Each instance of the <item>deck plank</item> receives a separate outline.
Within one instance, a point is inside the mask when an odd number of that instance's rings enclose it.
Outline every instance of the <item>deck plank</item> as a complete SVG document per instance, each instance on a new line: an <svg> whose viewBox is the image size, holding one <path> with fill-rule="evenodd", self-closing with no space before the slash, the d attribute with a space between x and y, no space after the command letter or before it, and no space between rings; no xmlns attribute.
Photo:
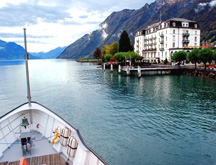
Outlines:
<svg viewBox="0 0 216 165"><path fill-rule="evenodd" d="M9 163L7 162L1 162L0 165L7 165Z"/></svg>
<svg viewBox="0 0 216 165"><path fill-rule="evenodd" d="M19 161L15 161L13 162L9 162L8 165L19 165Z"/></svg>
<svg viewBox="0 0 216 165"><path fill-rule="evenodd" d="M25 159L26 163L29 165L39 165L43 164L50 165L48 164L64 165L69 164L61 155L57 154L51 154L49 155L45 155L36 157L26 158ZM0 165L19 165L19 161L14 161L12 162L1 162Z"/></svg>
<svg viewBox="0 0 216 165"><path fill-rule="evenodd" d="M59 160L60 158L59 163L59 164L64 165L68 164L66 160L62 157L59 155Z"/></svg>
<svg viewBox="0 0 216 165"><path fill-rule="evenodd" d="M7 162L0 162L0 165L7 165L9 163Z"/></svg>
<svg viewBox="0 0 216 165"><path fill-rule="evenodd" d="M52 164L57 164L55 163L54 162L54 155L52 154L53 155L49 155L49 163Z"/></svg>
<svg viewBox="0 0 216 165"><path fill-rule="evenodd" d="M61 155L57 154L54 154L53 157L54 161L53 159L54 163L55 164L59 164L59 156Z"/></svg>
<svg viewBox="0 0 216 165"><path fill-rule="evenodd" d="M49 156L48 155L44 155L43 157L42 155L42 162L40 163L45 164L49 164Z"/></svg>

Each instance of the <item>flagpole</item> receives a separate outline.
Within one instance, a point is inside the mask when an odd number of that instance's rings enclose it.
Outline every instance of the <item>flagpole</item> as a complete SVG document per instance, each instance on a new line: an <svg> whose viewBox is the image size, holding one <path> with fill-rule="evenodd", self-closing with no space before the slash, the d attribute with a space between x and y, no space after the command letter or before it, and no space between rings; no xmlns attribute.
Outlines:
<svg viewBox="0 0 216 165"><path fill-rule="evenodd" d="M25 57L26 69L26 73L27 87L27 97L29 105L30 107L31 105L31 98L30 83L29 74L28 59L27 47L26 36L26 30L24 27L24 36L25 50Z"/></svg>

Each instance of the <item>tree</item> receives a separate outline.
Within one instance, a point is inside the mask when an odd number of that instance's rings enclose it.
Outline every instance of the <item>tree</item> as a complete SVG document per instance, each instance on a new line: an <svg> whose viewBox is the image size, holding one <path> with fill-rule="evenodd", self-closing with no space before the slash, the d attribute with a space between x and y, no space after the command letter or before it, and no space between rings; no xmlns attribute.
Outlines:
<svg viewBox="0 0 216 165"><path fill-rule="evenodd" d="M203 69L206 69L206 63L209 62L210 64L213 59L213 51L209 48L203 48L205 49L201 49L199 53L199 57L200 61L202 61L204 64L205 68Z"/></svg>
<svg viewBox="0 0 216 165"><path fill-rule="evenodd" d="M119 52L124 52L133 51L133 46L132 46L127 32L125 31L123 31L120 37L119 44Z"/></svg>
<svg viewBox="0 0 216 165"><path fill-rule="evenodd" d="M118 42L114 42L110 45L109 46L109 54L114 55L116 52L117 54L118 48Z"/></svg>
<svg viewBox="0 0 216 165"><path fill-rule="evenodd" d="M169 63L168 62L168 59L167 58L162 62L165 64Z"/></svg>
<svg viewBox="0 0 216 165"><path fill-rule="evenodd" d="M216 48L213 52L213 61L214 59L216 63Z"/></svg>
<svg viewBox="0 0 216 165"><path fill-rule="evenodd" d="M93 53L94 58L96 59L100 59L101 57L101 52L100 48L97 47Z"/></svg>
<svg viewBox="0 0 216 165"><path fill-rule="evenodd" d="M118 52L117 54L116 52L114 56L115 58L118 62L123 62L121 61L125 60L125 56L123 52Z"/></svg>
<svg viewBox="0 0 216 165"><path fill-rule="evenodd" d="M127 56L130 57L127 59L129 59L133 62L135 62L137 60L142 60L142 58L139 54L134 52L135 51L129 51L131 52L127 52Z"/></svg>
<svg viewBox="0 0 216 165"><path fill-rule="evenodd" d="M199 60L199 52L200 50L196 48L194 49L190 52L189 53L187 56L188 61L192 61L190 62L195 63L195 70L196 68L196 64Z"/></svg>
<svg viewBox="0 0 216 165"><path fill-rule="evenodd" d="M176 51L171 57L172 60L179 63L179 65L181 61L186 60L187 53L184 51Z"/></svg>
<svg viewBox="0 0 216 165"><path fill-rule="evenodd" d="M101 52L102 56L104 56L108 54L109 54L109 45L103 45Z"/></svg>
<svg viewBox="0 0 216 165"><path fill-rule="evenodd" d="M105 54L105 61L110 61L110 58L113 56L111 54L107 54L106 56Z"/></svg>

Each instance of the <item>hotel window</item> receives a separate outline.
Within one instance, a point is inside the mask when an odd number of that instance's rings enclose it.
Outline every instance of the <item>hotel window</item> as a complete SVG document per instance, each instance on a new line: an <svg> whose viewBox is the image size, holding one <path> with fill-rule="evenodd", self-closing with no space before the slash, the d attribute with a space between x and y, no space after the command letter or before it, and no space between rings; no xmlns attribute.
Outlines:
<svg viewBox="0 0 216 165"><path fill-rule="evenodd" d="M165 52L165 56L167 59L167 52Z"/></svg>
<svg viewBox="0 0 216 165"><path fill-rule="evenodd" d="M173 35L173 41L175 41L175 35Z"/></svg>
<svg viewBox="0 0 216 165"><path fill-rule="evenodd" d="M197 42L197 37L195 37L195 42Z"/></svg>
<svg viewBox="0 0 216 165"><path fill-rule="evenodd" d="M160 56L160 52L158 52L158 58Z"/></svg>
<svg viewBox="0 0 216 165"><path fill-rule="evenodd" d="M175 48L175 43L173 41L173 48Z"/></svg>
<svg viewBox="0 0 216 165"><path fill-rule="evenodd" d="M166 36L166 40L167 42L167 38Z"/></svg>
<svg viewBox="0 0 216 165"><path fill-rule="evenodd" d="M197 43L195 43L195 46L197 46Z"/></svg>
<svg viewBox="0 0 216 165"><path fill-rule="evenodd" d="M195 24L194 27L197 28L197 24Z"/></svg>
<svg viewBox="0 0 216 165"><path fill-rule="evenodd" d="M175 34L175 30L173 30L173 34Z"/></svg>
<svg viewBox="0 0 216 165"><path fill-rule="evenodd" d="M167 49L167 45L166 43L166 47Z"/></svg>
<svg viewBox="0 0 216 165"><path fill-rule="evenodd" d="M197 31L195 31L195 35L197 35Z"/></svg>

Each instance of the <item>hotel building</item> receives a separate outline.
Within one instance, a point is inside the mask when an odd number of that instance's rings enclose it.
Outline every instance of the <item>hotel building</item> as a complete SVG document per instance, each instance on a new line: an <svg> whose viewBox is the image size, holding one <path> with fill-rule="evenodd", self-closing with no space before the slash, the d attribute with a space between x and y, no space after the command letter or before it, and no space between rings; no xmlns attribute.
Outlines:
<svg viewBox="0 0 216 165"><path fill-rule="evenodd" d="M162 22L161 22L153 24L142 30L137 31L135 37L134 51L138 53L145 58L144 59L144 60L148 60L151 62L156 62L160 61L161 62L167 58L169 62L170 60L171 62L171 55L176 51L185 50L183 51L190 52L193 48L198 47L200 47L200 29L199 24L195 21L188 20L183 18L173 18Z"/></svg>

